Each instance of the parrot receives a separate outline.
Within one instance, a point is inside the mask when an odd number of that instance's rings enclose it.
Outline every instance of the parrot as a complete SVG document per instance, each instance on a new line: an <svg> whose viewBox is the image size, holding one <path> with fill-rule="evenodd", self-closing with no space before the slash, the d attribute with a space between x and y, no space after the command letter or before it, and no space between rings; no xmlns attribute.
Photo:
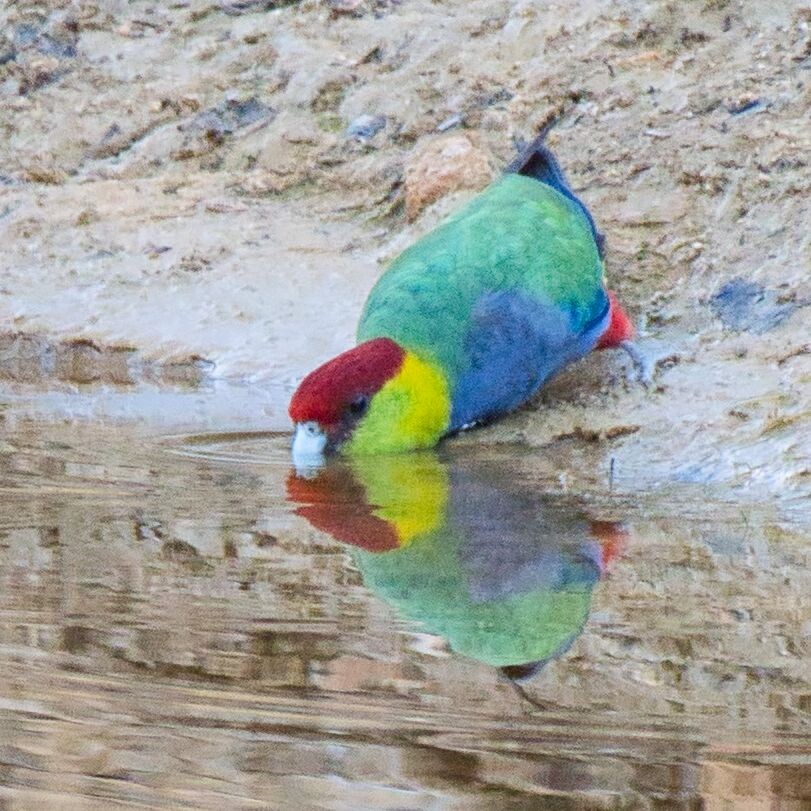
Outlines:
<svg viewBox="0 0 811 811"><path fill-rule="evenodd" d="M286 492L297 513L317 529L348 545L366 587L409 619L419 622L428 632L443 637L454 651L501 670L510 680L524 680L538 673L546 663L565 654L582 631L590 610L592 590L626 543L627 531L620 522L590 520L583 510L555 495L541 493L513 475L512 469L495 459L440 460L434 450L407 454L353 456L321 469L311 478L290 474Z"/></svg>
<svg viewBox="0 0 811 811"><path fill-rule="evenodd" d="M622 347L639 360L631 341L634 334L632 322L604 281L604 239L586 205L574 194L542 133L508 166L501 177L396 258L372 288L359 319L356 346L327 361L303 378L290 401L288 412L295 426L292 457L311 458L332 454L357 455L406 452L433 447L444 437L492 420L521 406L555 373L596 348Z"/></svg>

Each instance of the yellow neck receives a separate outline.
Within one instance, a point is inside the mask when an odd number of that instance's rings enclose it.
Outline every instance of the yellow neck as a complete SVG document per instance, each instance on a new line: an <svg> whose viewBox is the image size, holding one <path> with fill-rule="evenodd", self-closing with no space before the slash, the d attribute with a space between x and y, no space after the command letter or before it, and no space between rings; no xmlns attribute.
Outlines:
<svg viewBox="0 0 811 811"><path fill-rule="evenodd" d="M451 404L446 380L436 365L422 359L407 351L400 372L387 382L373 398L368 411L345 447L346 452L352 454L395 453L434 446L447 430L450 420Z"/></svg>

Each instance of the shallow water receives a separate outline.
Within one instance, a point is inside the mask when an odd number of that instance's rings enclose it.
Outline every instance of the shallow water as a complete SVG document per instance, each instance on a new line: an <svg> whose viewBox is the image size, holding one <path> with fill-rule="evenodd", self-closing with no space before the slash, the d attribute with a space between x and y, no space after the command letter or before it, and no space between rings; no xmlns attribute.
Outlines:
<svg viewBox="0 0 811 811"><path fill-rule="evenodd" d="M108 400L103 418L76 402L68 420L60 398L13 402L0 417L0 808L105 808L134 805L162 808L808 808L811 802L811 530L800 514L782 514L774 504L737 504L699 487L667 492L577 488L540 472L535 455L516 447L447 447L431 453L297 471L290 466L287 433L238 432L236 424L257 424L252 396L226 398L233 410L212 408L223 392ZM181 433L204 412L210 416L206 433ZM283 427L277 411L265 424Z"/></svg>

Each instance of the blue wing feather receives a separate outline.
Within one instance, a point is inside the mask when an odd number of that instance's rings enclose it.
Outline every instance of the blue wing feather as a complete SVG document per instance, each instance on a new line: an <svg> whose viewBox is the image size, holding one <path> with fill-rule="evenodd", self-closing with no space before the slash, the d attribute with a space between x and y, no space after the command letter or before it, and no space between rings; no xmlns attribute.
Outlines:
<svg viewBox="0 0 811 811"><path fill-rule="evenodd" d="M592 350L607 326L609 317L609 305L607 297L598 317L583 329L576 329L565 311L514 290L486 293L476 304L465 340L464 355L467 363L454 388L452 399L451 430L457 430L467 424L515 409L533 395L543 383L568 363L582 357Z"/></svg>

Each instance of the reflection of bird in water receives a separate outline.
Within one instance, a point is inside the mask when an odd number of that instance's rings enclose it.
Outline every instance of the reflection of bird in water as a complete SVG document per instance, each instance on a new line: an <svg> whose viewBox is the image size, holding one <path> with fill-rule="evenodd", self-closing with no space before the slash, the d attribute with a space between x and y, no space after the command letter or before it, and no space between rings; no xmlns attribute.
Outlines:
<svg viewBox="0 0 811 811"><path fill-rule="evenodd" d="M298 505L296 512L317 528L356 548L353 556L368 588L409 618L421 622L430 632L446 638L453 650L502 669L512 680L531 677L547 662L564 654L581 632L588 615L593 587L621 546L626 535L617 523L589 521L582 512L556 497L533 492L528 485L505 471L503 464L459 463L447 467L431 452L406 456L366 457L326 467L315 477L306 479L290 474L287 497Z"/></svg>

